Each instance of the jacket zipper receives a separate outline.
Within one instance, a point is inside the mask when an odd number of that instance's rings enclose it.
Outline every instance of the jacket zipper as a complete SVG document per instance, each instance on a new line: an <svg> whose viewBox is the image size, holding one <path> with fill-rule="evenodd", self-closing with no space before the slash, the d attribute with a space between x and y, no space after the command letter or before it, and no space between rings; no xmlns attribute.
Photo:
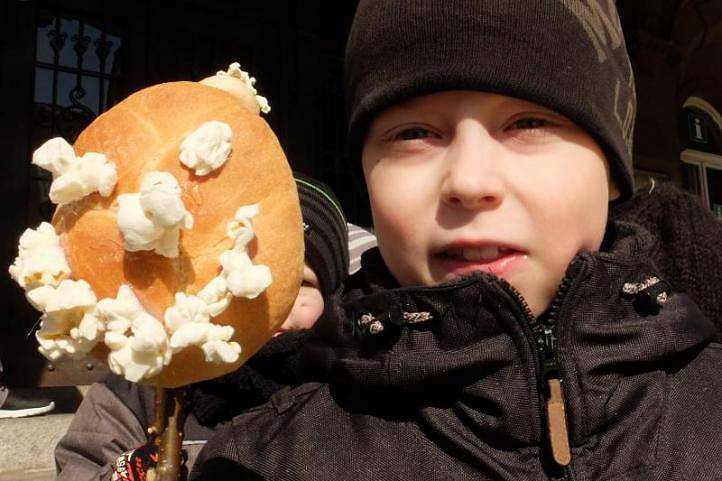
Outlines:
<svg viewBox="0 0 722 481"><path fill-rule="evenodd" d="M557 318L562 304L572 284L572 277L565 275L547 315L541 320L536 318L525 300L517 290L509 284L505 283L523 309L526 319L534 337L540 369L538 383L540 389L543 394L542 419L546 419L547 437L553 460L563 472L563 481L573 481L574 477L571 467L571 454L561 371L557 355L555 330Z"/></svg>

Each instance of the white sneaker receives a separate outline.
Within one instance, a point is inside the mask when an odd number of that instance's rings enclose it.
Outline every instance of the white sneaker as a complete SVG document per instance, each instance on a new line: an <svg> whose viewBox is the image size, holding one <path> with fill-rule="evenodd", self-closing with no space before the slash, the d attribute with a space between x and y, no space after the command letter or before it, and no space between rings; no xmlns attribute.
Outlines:
<svg viewBox="0 0 722 481"><path fill-rule="evenodd" d="M16 391L6 388L8 392L5 400L0 407L0 418L17 418L35 416L47 413L53 410L55 406L55 402L42 398L21 394Z"/></svg>

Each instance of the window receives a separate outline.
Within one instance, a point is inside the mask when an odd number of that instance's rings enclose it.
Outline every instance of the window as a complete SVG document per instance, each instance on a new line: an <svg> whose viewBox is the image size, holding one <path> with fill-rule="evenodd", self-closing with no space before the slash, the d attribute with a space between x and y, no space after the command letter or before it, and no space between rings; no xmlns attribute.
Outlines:
<svg viewBox="0 0 722 481"><path fill-rule="evenodd" d="M707 167L706 170L706 181L710 207L718 219L722 220L722 169Z"/></svg>
<svg viewBox="0 0 722 481"><path fill-rule="evenodd" d="M682 152L683 170L683 187L690 192L700 197L704 205L711 209L718 219L722 220L722 156L691 150L686 150Z"/></svg>
<svg viewBox="0 0 722 481"><path fill-rule="evenodd" d="M713 106L702 98L692 96L684 103L680 118L681 138L685 140L687 147L681 154L683 179L683 187L700 198L704 204L713 212L718 219L722 220L722 117Z"/></svg>
<svg viewBox="0 0 722 481"><path fill-rule="evenodd" d="M118 52L122 45L122 39L97 26L101 22L91 23L39 10L36 23L35 75L31 150L35 149L45 141L53 137L60 136L73 143L80 132L98 115L108 108L110 87L119 72ZM54 209L48 198L48 190L52 179L48 171L32 166L32 194L35 199L40 219L49 219Z"/></svg>

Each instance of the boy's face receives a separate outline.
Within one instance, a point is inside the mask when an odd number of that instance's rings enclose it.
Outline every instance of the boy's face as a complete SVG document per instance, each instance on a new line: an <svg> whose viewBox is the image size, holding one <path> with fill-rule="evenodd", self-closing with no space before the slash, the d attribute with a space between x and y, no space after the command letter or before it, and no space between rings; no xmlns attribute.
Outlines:
<svg viewBox="0 0 722 481"><path fill-rule="evenodd" d="M319 288L319 282L316 273L305 263L303 273L302 284L291 311L286 319L274 336L292 330L307 329L312 327L322 314L324 307L324 300L321 292Z"/></svg>
<svg viewBox="0 0 722 481"><path fill-rule="evenodd" d="M582 249L598 250L604 235L610 193L608 164L599 146L586 132L563 116L534 103L499 95L473 91L447 91L417 98L385 110L373 120L364 144L363 166L370 197L375 230L382 255L392 273L403 286L438 284L475 271L485 271L504 278L520 291L536 316L549 307L570 260Z"/></svg>

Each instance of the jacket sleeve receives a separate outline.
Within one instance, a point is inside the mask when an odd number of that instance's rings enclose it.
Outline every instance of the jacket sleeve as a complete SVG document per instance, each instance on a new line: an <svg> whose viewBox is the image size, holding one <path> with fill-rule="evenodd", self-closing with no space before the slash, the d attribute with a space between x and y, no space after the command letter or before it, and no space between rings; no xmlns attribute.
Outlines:
<svg viewBox="0 0 722 481"><path fill-rule="evenodd" d="M108 481L112 464L121 453L146 443L145 430L135 413L106 384L97 383L92 385L74 416L67 432L55 448L55 457L57 474L56 481Z"/></svg>
<svg viewBox="0 0 722 481"><path fill-rule="evenodd" d="M234 438L234 430L232 425L225 425L217 430L200 452L190 473L189 481L210 481L223 480L246 481L264 481L266 478L244 466L237 453Z"/></svg>

